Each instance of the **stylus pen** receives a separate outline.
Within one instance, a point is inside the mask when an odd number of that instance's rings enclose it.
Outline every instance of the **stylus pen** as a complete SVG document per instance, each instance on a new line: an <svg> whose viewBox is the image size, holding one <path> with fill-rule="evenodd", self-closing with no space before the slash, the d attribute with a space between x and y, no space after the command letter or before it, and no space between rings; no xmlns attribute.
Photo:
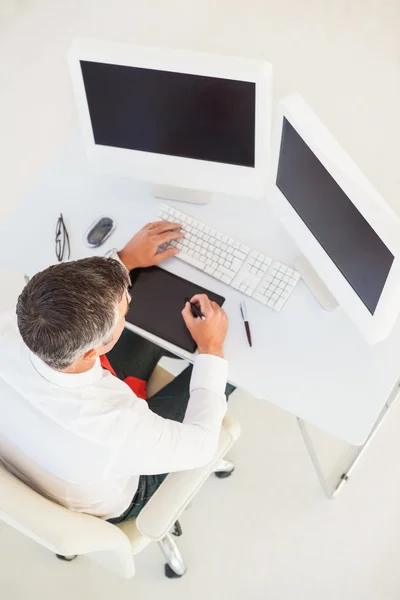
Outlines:
<svg viewBox="0 0 400 600"><path fill-rule="evenodd" d="M240 302L240 309L241 313L245 326L246 333L247 337L250 347L252 347L252 342L250 328L248 319L247 314L246 306L244 302Z"/></svg>
<svg viewBox="0 0 400 600"><path fill-rule="evenodd" d="M185 300L185 302L189 302L189 303L191 307L192 315L201 319L201 320L205 320L205 317L197 306L196 304L192 303L188 297L186 297Z"/></svg>

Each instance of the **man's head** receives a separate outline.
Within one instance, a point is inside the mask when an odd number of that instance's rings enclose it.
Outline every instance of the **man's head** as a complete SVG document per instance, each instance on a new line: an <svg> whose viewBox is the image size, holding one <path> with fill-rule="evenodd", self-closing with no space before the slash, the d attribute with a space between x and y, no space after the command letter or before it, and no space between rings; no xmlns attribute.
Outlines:
<svg viewBox="0 0 400 600"><path fill-rule="evenodd" d="M118 340L123 330L130 299L127 288L130 284L128 271L116 260L98 257L95 257L54 265L35 275L27 284L18 299L16 310L19 330L25 343L31 351L51 367L58 370L84 371L89 369L95 361L96 357L109 351Z"/></svg>

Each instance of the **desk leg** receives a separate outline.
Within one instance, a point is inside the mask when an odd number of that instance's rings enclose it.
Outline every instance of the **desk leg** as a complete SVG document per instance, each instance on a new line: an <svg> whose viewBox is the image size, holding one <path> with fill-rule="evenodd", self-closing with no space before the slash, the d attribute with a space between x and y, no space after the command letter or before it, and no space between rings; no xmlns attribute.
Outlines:
<svg viewBox="0 0 400 600"><path fill-rule="evenodd" d="M395 389L384 406L372 430L364 444L357 448L355 455L351 460L347 468L342 474L334 487L330 486L320 464L317 454L306 426L306 422L299 418L297 420L304 442L311 459L322 488L327 498L331 499L338 493L349 478L351 472L354 468L364 452L383 421L398 394L398 384Z"/></svg>

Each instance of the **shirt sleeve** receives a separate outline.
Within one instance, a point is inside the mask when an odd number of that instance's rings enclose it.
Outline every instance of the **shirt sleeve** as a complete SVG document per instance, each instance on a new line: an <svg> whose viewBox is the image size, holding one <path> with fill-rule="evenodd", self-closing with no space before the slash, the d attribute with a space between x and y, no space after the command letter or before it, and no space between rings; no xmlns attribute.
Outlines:
<svg viewBox="0 0 400 600"><path fill-rule="evenodd" d="M226 403L225 388L227 380L228 363L223 359L210 355L199 355L195 360L190 386L190 394L184 422L180 423L161 417L150 410L146 402L137 400L132 411L133 427L129 427L122 449L122 465L124 473L150 475L191 469L202 466L211 460L217 450L222 421L226 411Z"/></svg>

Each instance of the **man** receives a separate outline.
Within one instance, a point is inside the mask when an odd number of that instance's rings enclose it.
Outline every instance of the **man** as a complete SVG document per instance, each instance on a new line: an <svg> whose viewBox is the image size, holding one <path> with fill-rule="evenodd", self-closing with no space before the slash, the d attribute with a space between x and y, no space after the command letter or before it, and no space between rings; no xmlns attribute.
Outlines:
<svg viewBox="0 0 400 600"><path fill-rule="evenodd" d="M176 230L180 224L159 223L146 224L118 254L117 259L96 257L54 265L33 277L22 292L17 302L17 318L5 315L0 318L0 458L10 470L40 492L67 507L116 522L135 517L168 472L196 468L209 462L216 451L222 419L226 410L227 363L223 358L223 345L228 323L224 311L204 295L195 296L192 301L199 304L206 320L194 319L188 302L181 314L200 351L193 365L147 402L134 394L135 378L147 380L162 354L159 348L124 329L126 315L130 301L128 290L130 269L157 264L176 253L176 248L157 253L160 246L184 235ZM108 369L103 369L99 361L106 353L108 359L102 362Z"/></svg>

